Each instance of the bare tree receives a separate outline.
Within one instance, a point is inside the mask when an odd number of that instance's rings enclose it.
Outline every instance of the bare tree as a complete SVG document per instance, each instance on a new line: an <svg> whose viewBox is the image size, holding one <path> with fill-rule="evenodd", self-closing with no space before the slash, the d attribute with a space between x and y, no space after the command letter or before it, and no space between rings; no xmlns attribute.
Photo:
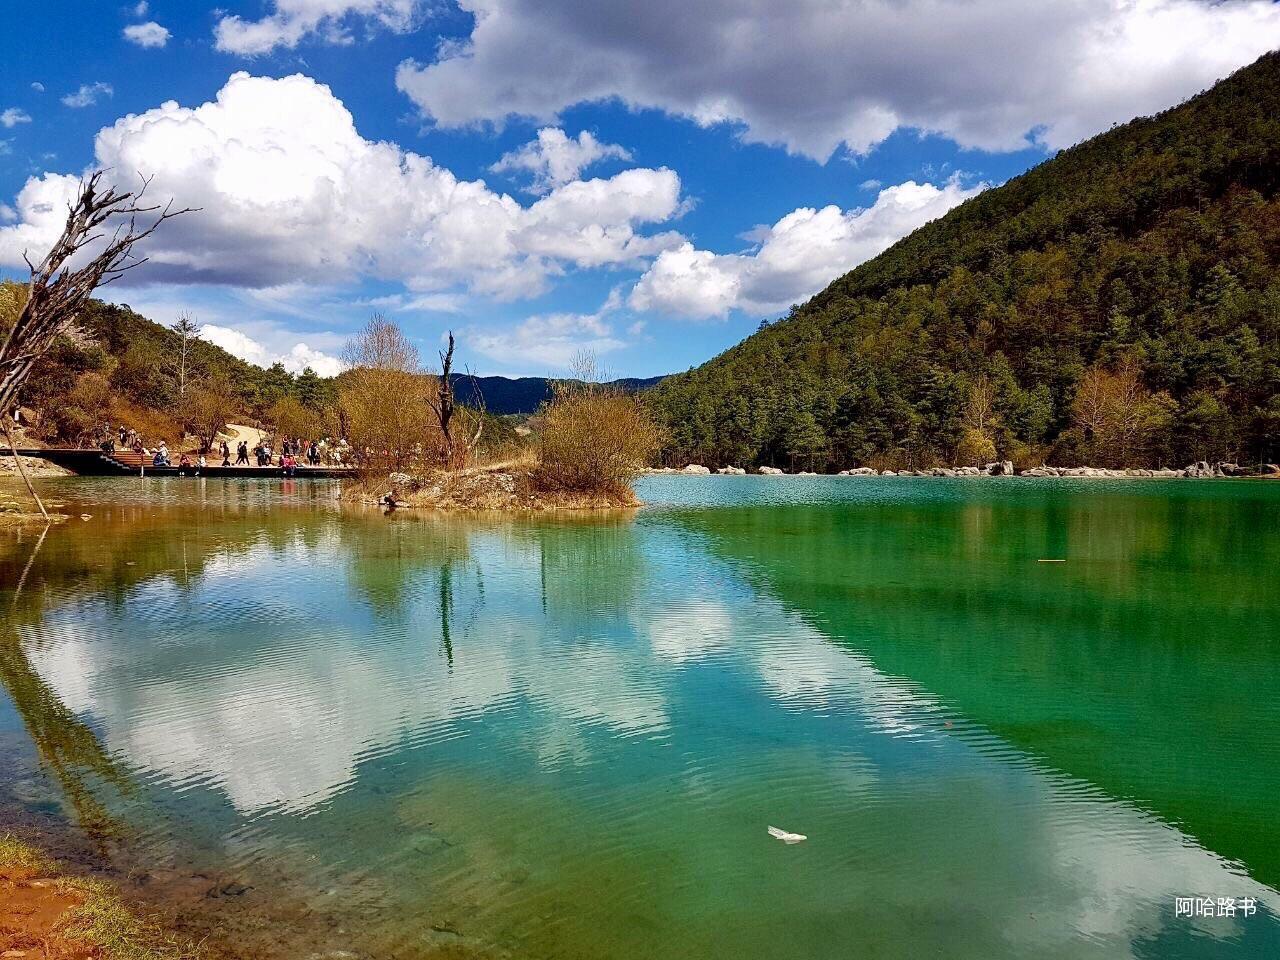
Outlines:
<svg viewBox="0 0 1280 960"><path fill-rule="evenodd" d="M58 336L70 327L96 288L116 280L127 271L146 261L133 255L133 246L156 230L164 221L191 211L189 207L174 211L171 201L163 207L140 205L150 180L144 177L137 192L119 192L115 186L102 187L103 171L97 171L81 183L76 201L70 204L64 231L38 265L23 254L30 271L26 302L0 346L0 411L9 411L36 362L51 348ZM106 237L106 242L81 266L72 268L73 258ZM139 225L138 216L156 214L147 225ZM1 418L12 450L14 446L7 421ZM30 491L44 513L44 507L28 482ZM108 238L109 221L117 221Z"/></svg>
<svg viewBox="0 0 1280 960"><path fill-rule="evenodd" d="M475 377L468 371L473 388L472 393L475 408L472 423L466 425L460 445L454 438L454 418L457 408L452 368L455 345L454 334L449 330L447 350L439 353L442 368L435 397L428 397L428 403L437 419L443 439L445 463L450 466L464 466L478 443L483 431L484 421L484 400Z"/></svg>
<svg viewBox="0 0 1280 960"><path fill-rule="evenodd" d="M177 321L171 326L172 330L180 336L180 350L178 378L179 403L186 399L188 364L189 341L193 338L198 336L201 328L189 313L184 312L179 314Z"/></svg>

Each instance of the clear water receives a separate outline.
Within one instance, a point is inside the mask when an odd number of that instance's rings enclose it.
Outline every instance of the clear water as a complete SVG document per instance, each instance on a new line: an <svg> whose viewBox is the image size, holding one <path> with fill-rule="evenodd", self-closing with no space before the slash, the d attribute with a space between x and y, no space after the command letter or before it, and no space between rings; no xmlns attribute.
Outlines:
<svg viewBox="0 0 1280 960"><path fill-rule="evenodd" d="M619 958L1258 958L1280 956L1280 483L647 477L642 512L589 518L465 519L339 509L325 484L168 479L49 482L77 518L48 532L7 533L0 571L8 627L0 641L0 723L10 802L55 811L169 896L193 927L237 924L228 952L264 956ZM1177 897L1253 898L1253 916L1177 917ZM791 846L767 836L770 824L809 836Z"/></svg>

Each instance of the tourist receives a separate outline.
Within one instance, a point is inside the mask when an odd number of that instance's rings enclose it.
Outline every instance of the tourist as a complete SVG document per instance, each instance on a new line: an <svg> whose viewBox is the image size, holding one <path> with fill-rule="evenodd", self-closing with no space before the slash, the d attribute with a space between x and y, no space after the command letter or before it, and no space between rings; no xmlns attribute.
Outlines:
<svg viewBox="0 0 1280 960"><path fill-rule="evenodd" d="M228 442L224 439L221 444L222 462L221 466L228 467L231 465L230 456L230 448Z"/></svg>
<svg viewBox="0 0 1280 960"><path fill-rule="evenodd" d="M167 445L162 439L153 457L153 466L160 467L166 467L171 466Z"/></svg>
<svg viewBox="0 0 1280 960"><path fill-rule="evenodd" d="M237 446L237 457L235 465L238 466L242 465L249 466L248 451L247 440L241 440Z"/></svg>
<svg viewBox="0 0 1280 960"><path fill-rule="evenodd" d="M313 466L319 466L321 460L319 447L316 441L312 439L308 452L308 461Z"/></svg>

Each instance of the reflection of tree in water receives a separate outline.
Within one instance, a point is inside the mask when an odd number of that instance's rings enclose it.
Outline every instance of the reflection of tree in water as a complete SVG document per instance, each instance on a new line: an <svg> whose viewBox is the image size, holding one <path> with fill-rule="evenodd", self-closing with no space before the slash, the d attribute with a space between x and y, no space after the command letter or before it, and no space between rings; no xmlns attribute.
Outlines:
<svg viewBox="0 0 1280 960"><path fill-rule="evenodd" d="M523 537L536 539L539 552L541 595L543 611L552 614L581 614L626 616L638 590L646 581L646 560L640 549L632 513L602 513L571 517L560 517L519 528Z"/></svg>
<svg viewBox="0 0 1280 960"><path fill-rule="evenodd" d="M0 680L19 714L44 766L51 771L75 809L81 824L95 841L102 843L118 834L116 824L94 793L90 780L95 778L116 788L123 794L131 793L132 783L119 765L106 754L92 729L72 713L34 670L15 631L6 631L0 642Z"/></svg>

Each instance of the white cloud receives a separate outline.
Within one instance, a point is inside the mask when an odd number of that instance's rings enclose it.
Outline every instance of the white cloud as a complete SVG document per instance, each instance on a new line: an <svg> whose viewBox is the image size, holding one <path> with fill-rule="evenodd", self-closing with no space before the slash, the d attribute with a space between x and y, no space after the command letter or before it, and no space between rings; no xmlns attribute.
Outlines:
<svg viewBox="0 0 1280 960"><path fill-rule="evenodd" d="M799 208L772 225L752 232L759 245L752 253L716 254L685 243L677 249L663 252L638 282L629 297L632 307L695 318L723 317L736 308L758 316L777 311L814 295L834 278L890 247L894 242L978 192L982 187L965 188L955 178L940 187L910 181L883 189L871 207L844 211L833 205L821 209Z"/></svg>
<svg viewBox="0 0 1280 960"><path fill-rule="evenodd" d="M8 108L0 113L0 126L7 128L11 128L21 123L29 123L32 119L29 114L19 108Z"/></svg>
<svg viewBox="0 0 1280 960"><path fill-rule="evenodd" d="M416 26L424 5L423 0L274 0L272 14L256 21L247 21L236 15L222 16L215 28L216 47L221 51L248 56L266 54L279 47L293 49L305 38L316 34L327 43L352 43L350 28L355 21L396 32L405 32Z"/></svg>
<svg viewBox="0 0 1280 960"><path fill-rule="evenodd" d="M134 8L133 12L136 17L145 17L149 12L150 8L147 0L140 0Z"/></svg>
<svg viewBox="0 0 1280 960"><path fill-rule="evenodd" d="M600 143L589 131L581 131L576 138L570 138L560 128L548 127L538 131L536 139L505 155L489 168L492 173L527 171L533 175L531 191L543 194L553 188L578 179L582 171L593 164L606 159L631 160L631 153L621 145Z"/></svg>
<svg viewBox="0 0 1280 960"><path fill-rule="evenodd" d="M255 339L234 328L213 324L203 324L199 337L248 362L264 367L280 361L290 373L299 373L309 367L321 376L329 377L337 375L344 367L340 359L313 348L304 342L297 342L283 352L274 352Z"/></svg>
<svg viewBox="0 0 1280 960"><path fill-rule="evenodd" d="M83 108L96 104L100 96L111 97L114 92L112 85L102 82L95 82L91 84L82 84L77 91L63 96L60 101L68 107L77 108Z"/></svg>
<svg viewBox="0 0 1280 960"><path fill-rule="evenodd" d="M156 22L150 21L145 23L129 25L123 29L123 35L126 40L144 48L163 48L171 37L171 33L168 29Z"/></svg>
<svg viewBox="0 0 1280 960"><path fill-rule="evenodd" d="M598 356L626 347L626 343L615 336L607 317L622 306L620 293L615 289L598 311L589 314L557 313L529 317L509 330L495 331L474 330L466 332L465 341L472 349L503 364L522 365L527 369L531 365L545 373L569 369L579 355L588 353Z"/></svg>
<svg viewBox="0 0 1280 960"><path fill-rule="evenodd" d="M326 87L301 74L273 80L236 73L214 100L191 109L171 101L142 114L125 116L96 135L94 164L129 179L137 172L152 174L151 195L203 210L169 222L146 245L148 268L128 278L133 282L209 283L258 288L298 282L340 284L363 276L398 281L419 294L467 290L504 299L537 294L566 269L637 264L680 242L678 234L641 234L642 225L664 222L682 211L679 176L667 169L628 169L612 177L566 183L527 207L477 181L463 181L430 160L391 143L363 140L345 106ZM0 229L0 264L21 264L22 249L49 245L60 228L64 204L75 192L78 176L50 173L28 180L16 200L21 223Z"/></svg>
<svg viewBox="0 0 1280 960"><path fill-rule="evenodd" d="M37 81L30 83L31 89L37 93L41 93L45 91L45 88L43 84Z"/></svg>
<svg viewBox="0 0 1280 960"><path fill-rule="evenodd" d="M1120 122L1170 106L1280 44L1280 5L1266 0L986 0L850 0L660 0L644 4L602 4L594 0L458 0L476 20L468 41L446 46L430 64L403 63L396 82L427 116L446 128L522 115L550 122L571 105L618 98L631 107L660 109L705 124L740 123L745 140L775 144L823 160L842 144L863 153L901 126L937 132L965 146L1005 151L1027 145L1030 135L1049 148L1060 148Z"/></svg>

